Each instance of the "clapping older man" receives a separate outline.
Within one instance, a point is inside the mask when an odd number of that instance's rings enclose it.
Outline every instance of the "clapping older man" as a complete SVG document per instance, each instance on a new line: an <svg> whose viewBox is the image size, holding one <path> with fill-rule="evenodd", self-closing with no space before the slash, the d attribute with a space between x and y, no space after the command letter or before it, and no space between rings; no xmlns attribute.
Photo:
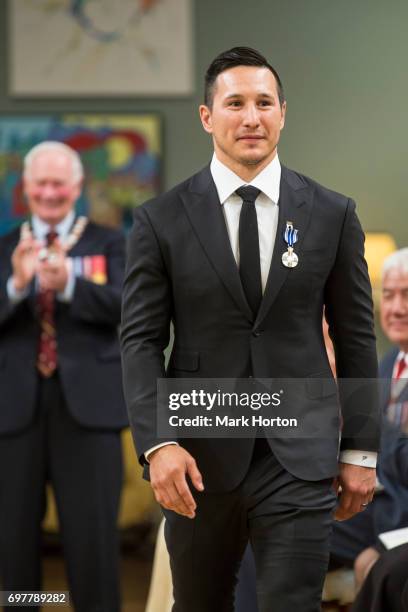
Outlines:
<svg viewBox="0 0 408 612"><path fill-rule="evenodd" d="M119 612L118 547L116 523L121 484L121 452L119 431L128 424L121 389L121 374L117 330L120 314L122 277L124 268L124 239L119 231L101 227L75 214L74 206L81 193L83 172L79 155L69 147L57 142L45 142L33 148L25 158L23 182L31 216L29 220L0 240L0 387L0 580L3 589L15 591L41 590L40 527L44 512L45 484L50 481L55 493L72 599L76 612Z"/></svg>

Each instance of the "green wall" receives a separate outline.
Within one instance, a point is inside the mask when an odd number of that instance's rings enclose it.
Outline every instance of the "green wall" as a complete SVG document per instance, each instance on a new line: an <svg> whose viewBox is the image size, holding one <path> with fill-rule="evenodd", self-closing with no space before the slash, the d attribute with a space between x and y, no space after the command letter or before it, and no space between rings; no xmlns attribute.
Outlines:
<svg viewBox="0 0 408 612"><path fill-rule="evenodd" d="M408 227L406 209L406 188L408 136L407 122L408 76L407 64L408 52L408 3L404 0L342 0L251 0L196 0L194 11L194 31L196 95L188 98L134 99L28 99L12 100L7 95L7 25L6 2L0 0L0 113L87 111L129 112L141 110L160 111L164 121L164 185L167 189L206 163L211 151L210 143L199 124L197 108L202 95L202 77L209 62L220 51L235 45L256 46L270 59L282 76L288 101L287 123L281 140L280 155L282 162L356 199L361 220L366 231L384 230L393 234L399 246L408 244ZM35 50L35 33L33 33L33 54Z"/></svg>
<svg viewBox="0 0 408 612"><path fill-rule="evenodd" d="M281 140L280 155L285 163L356 199L365 230L384 229L393 233L401 246L408 242L405 208L408 141L407 137L408 59L408 3L403 0L346 0L342 2L321 0L196 0L194 14L194 35L196 78L196 96L176 99L28 99L12 100L7 95L6 39L7 35L6 2L0 0L0 112L73 111L123 111L152 110L161 112L164 120L165 149L164 154L164 185L168 188L207 162L211 144L199 125L197 110L202 91L202 76L208 63L219 51L238 44L255 46L264 52L281 73L288 100L287 124ZM33 33L33 52L35 52L35 33Z"/></svg>

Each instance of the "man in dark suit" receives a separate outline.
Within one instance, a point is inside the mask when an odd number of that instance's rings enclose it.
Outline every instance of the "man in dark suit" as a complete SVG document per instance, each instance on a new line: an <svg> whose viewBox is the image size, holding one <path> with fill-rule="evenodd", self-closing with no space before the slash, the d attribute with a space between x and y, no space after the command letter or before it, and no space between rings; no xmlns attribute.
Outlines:
<svg viewBox="0 0 408 612"><path fill-rule="evenodd" d="M214 156L211 165L160 197L137 209L130 239L124 294L122 332L125 395L139 459L149 468L152 487L166 517L166 540L170 555L176 612L232 611L233 593L241 557L250 538L256 562L258 599L261 612L299 610L310 612L320 609L320 595L328 558L328 541L335 502L333 479L338 470L343 491L337 513L344 518L362 510L370 502L375 481L374 463L378 440L375 405L359 401L360 414L345 419L341 462L338 466L338 411L336 391L324 345L321 322L324 303L336 351L339 377L374 378L377 372L371 294L363 252L363 235L352 201L279 164L277 146L285 118L286 104L279 76L263 56L253 49L238 47L219 55L207 70L205 102L200 108L201 122L214 141ZM317 427L326 422L315 438L261 437L255 440L254 431L240 439L224 438L159 437L156 425L157 378L309 378L308 392L295 407L301 419ZM163 352L169 341L169 323L174 322L174 345L166 373ZM359 432L355 425L364 421L365 429Z"/></svg>
<svg viewBox="0 0 408 612"><path fill-rule="evenodd" d="M45 485L50 481L55 494L67 567L71 596L76 612L113 612L119 610L118 545L116 524L121 485L121 458L120 431L128 422L121 388L121 374L117 327L120 317L121 291L124 267L124 239L120 232L99 226L75 214L74 207L82 186L82 165L77 153L62 143L47 142L34 147L25 158L24 187L31 215L30 221L0 239L0 305L1 346L0 359L0 581L4 590L24 591L41 590L40 527L44 513Z"/></svg>
<svg viewBox="0 0 408 612"><path fill-rule="evenodd" d="M378 559L383 548L377 539L380 533L408 526L408 355L408 249L404 248L390 255L384 263L380 308L381 324L385 334L395 346L384 358L380 365L380 376L382 380L382 403L384 422L378 466L379 489L366 513L354 517L349 521L335 525L332 540L332 557L337 563L354 566L357 586L361 586L371 567Z"/></svg>

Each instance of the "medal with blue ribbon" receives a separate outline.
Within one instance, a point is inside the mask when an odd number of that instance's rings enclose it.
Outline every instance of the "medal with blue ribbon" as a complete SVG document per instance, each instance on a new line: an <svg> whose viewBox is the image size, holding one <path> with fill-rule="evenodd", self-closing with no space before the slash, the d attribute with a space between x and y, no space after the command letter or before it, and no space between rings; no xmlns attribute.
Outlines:
<svg viewBox="0 0 408 612"><path fill-rule="evenodd" d="M284 240L288 246L288 250L282 255L282 262L285 267L292 268L297 266L299 260L297 255L293 249L294 244L298 241L298 230L293 228L293 222L287 220L286 227L284 233Z"/></svg>

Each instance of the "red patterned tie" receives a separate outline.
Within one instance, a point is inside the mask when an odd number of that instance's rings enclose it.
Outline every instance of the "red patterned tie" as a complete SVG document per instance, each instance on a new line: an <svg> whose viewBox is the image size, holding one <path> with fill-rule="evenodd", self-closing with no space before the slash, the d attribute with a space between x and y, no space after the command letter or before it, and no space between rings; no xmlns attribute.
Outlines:
<svg viewBox="0 0 408 612"><path fill-rule="evenodd" d="M405 354L403 354L399 360L397 364L397 366L395 376L395 380L398 380L401 376L406 367L405 360Z"/></svg>
<svg viewBox="0 0 408 612"><path fill-rule="evenodd" d="M40 336L37 360L37 368L41 375L48 378L54 373L57 367L57 349L55 319L55 292L52 290L40 290L37 301L40 323ZM56 231L51 231L46 235L47 246L51 246L57 237Z"/></svg>
<svg viewBox="0 0 408 612"><path fill-rule="evenodd" d="M387 412L387 416L390 421L405 431L408 424L408 402L399 401L402 392L408 382L406 378L402 378L402 374L404 373L406 367L405 354L403 354L396 364L394 372L394 376L391 382L391 397Z"/></svg>

